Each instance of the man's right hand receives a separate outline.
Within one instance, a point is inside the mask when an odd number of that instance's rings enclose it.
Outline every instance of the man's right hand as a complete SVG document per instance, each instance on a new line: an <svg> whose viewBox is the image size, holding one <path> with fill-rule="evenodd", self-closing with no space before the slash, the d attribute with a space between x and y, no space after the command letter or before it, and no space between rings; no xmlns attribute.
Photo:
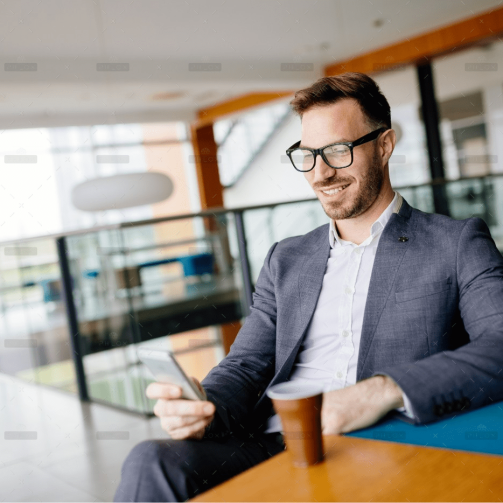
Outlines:
<svg viewBox="0 0 503 503"><path fill-rule="evenodd" d="M209 401L180 399L182 392L181 388L177 385L158 382L151 382L146 389L146 394L148 398L157 399L153 411L156 416L160 417L162 429L168 433L172 439L186 439L191 438L202 439L206 428L213 420L215 412L215 405ZM192 377L192 379L199 389L204 392L204 390L199 382L196 378Z"/></svg>

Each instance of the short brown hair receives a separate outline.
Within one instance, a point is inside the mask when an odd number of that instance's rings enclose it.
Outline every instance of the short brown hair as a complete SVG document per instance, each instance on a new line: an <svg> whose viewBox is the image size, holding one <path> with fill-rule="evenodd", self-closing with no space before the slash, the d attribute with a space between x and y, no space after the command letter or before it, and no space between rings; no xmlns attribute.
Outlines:
<svg viewBox="0 0 503 503"><path fill-rule="evenodd" d="M355 72L348 72L340 75L321 78L309 87L296 92L294 98L290 103L294 112L302 117L303 113L312 108L332 104L344 98L353 98L358 102L365 117L368 127L373 130L383 126L391 129L391 115L389 103L374 80L366 74Z"/></svg>

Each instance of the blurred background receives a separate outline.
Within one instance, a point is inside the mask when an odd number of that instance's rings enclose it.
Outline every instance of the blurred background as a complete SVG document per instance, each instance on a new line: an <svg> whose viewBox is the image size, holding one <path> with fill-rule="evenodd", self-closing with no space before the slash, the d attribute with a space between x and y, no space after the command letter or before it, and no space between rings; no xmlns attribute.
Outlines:
<svg viewBox="0 0 503 503"><path fill-rule="evenodd" d="M154 378L135 356L140 345L174 350L188 374L201 379L224 358L250 309L253 289L267 252L275 241L307 232L329 221L304 177L293 169L284 150L300 139L300 121L288 108L294 92L322 77L352 70L370 74L378 83L389 102L398 141L389 165L392 184L413 207L458 218L481 216L489 226L499 249L503 251L503 8L500 0L431 1L359 0L202 1L31 0L3 1L0 5L0 359L2 402L23 396L24 406L4 409L5 430L17 432L18 443L5 442L0 481L25 476L30 467L41 480L49 475L59 481L26 488L18 481L7 500L42 500L63 494L68 500L111 499L122 459L134 442L161 432L151 422L154 401L145 398L144 388ZM104 448L87 442L86 432L102 428L113 414L112 425L132 425L124 445L101 473L95 456L81 457ZM49 442L28 443L22 432L41 431L29 422L42 416L54 427L48 403L55 399L56 415L71 410L64 423L81 436L61 448L54 433ZM116 474L102 480L98 473ZM90 425L83 417L99 421Z"/></svg>

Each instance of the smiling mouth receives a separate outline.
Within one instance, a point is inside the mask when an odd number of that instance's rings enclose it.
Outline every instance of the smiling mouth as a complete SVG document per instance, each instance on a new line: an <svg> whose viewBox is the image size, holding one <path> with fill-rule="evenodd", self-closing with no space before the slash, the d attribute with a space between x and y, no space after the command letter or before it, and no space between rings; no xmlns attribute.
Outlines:
<svg viewBox="0 0 503 503"><path fill-rule="evenodd" d="M348 185L343 186L340 188L329 190L330 191L320 190L326 195L334 195L339 193L340 192L341 192L351 184L346 184Z"/></svg>

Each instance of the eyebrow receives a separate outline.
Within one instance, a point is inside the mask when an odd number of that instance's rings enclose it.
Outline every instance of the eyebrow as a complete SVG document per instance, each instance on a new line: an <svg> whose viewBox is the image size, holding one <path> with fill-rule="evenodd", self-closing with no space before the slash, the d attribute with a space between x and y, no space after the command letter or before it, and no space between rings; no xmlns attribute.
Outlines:
<svg viewBox="0 0 503 503"><path fill-rule="evenodd" d="M342 138L337 141L331 142L327 145L331 145L337 143L347 142L351 142L351 140L344 138ZM310 148L312 147L307 147L301 143L300 143L298 148Z"/></svg>

